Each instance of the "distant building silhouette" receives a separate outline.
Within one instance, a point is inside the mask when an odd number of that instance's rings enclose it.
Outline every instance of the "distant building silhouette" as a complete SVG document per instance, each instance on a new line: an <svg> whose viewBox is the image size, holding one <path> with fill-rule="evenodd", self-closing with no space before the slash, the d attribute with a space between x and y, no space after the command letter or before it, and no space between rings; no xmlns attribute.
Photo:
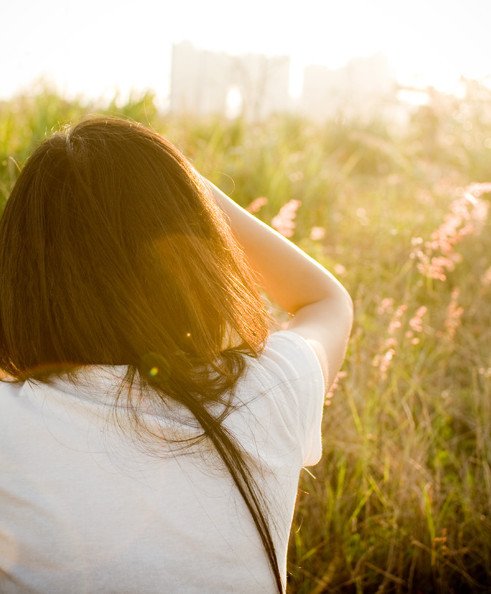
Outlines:
<svg viewBox="0 0 491 594"><path fill-rule="evenodd" d="M323 66L309 66L305 68L302 93L295 105L289 94L290 58L286 56L267 56L260 54L246 54L233 56L225 53L197 49L189 41L173 45L171 76L170 111L177 114L191 114L201 116L213 114L241 115L252 120L259 120L278 112L295 111L320 121L342 114L347 117L372 118L385 105L388 116L396 104L396 78L382 53L369 58L355 58L341 68L333 70Z"/></svg>
<svg viewBox="0 0 491 594"><path fill-rule="evenodd" d="M232 115L243 115L251 119L261 119L275 112L288 111L290 101L288 92L289 84L290 59L286 56L276 56L272 57L259 54L247 54L235 56L220 52L215 52L196 49L190 42L183 42L173 46L171 76L170 110L174 113L190 113L198 115L233 112Z"/></svg>
<svg viewBox="0 0 491 594"><path fill-rule="evenodd" d="M369 118L375 115L385 101L390 103L394 101L397 87L395 76L390 68L384 55L378 54L368 58L355 58L339 69L333 70L323 66L309 66L305 68L302 92L298 106L299 111L313 119L322 120L341 114L348 117L357 116L363 118Z"/></svg>

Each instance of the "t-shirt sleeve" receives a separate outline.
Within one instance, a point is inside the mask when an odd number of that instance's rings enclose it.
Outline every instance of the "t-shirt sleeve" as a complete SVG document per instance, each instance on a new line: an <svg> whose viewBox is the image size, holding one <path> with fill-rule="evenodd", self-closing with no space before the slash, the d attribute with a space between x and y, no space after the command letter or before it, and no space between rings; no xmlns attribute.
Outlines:
<svg viewBox="0 0 491 594"><path fill-rule="evenodd" d="M303 466L315 465L320 459L322 454L322 436L321 427L324 404L324 382L322 370L317 356L310 344L302 336L290 331L282 331L272 335L273 345L281 341L279 352L290 361L293 374L291 380L292 396L295 400L298 408L299 432L303 446ZM283 403L288 406L288 402Z"/></svg>
<svg viewBox="0 0 491 594"><path fill-rule="evenodd" d="M266 436L261 442L263 446L266 440L269 444L269 456L294 455L301 466L312 466L320 460L322 452L321 426L324 400L324 384L322 370L316 354L307 341L293 331L279 331L271 335L261 356L251 364L246 381L246 388L256 394L248 407L255 417L258 432Z"/></svg>

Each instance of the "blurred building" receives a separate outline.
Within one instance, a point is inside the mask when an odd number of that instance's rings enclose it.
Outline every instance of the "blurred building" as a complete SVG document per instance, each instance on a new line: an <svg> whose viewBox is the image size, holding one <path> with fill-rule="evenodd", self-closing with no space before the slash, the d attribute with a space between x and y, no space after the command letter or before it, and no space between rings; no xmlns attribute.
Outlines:
<svg viewBox="0 0 491 594"><path fill-rule="evenodd" d="M170 110L174 113L181 114L190 113L198 115L207 115L217 113L232 115L243 115L250 119L261 119L273 113L287 111L290 106L289 88L290 60L288 56L267 56L259 54L247 54L235 56L220 52L215 52L197 49L190 42L183 42L173 46L171 72Z"/></svg>
<svg viewBox="0 0 491 594"><path fill-rule="evenodd" d="M398 87L394 73L383 54L377 54L371 57L353 59L339 69L330 69L324 66L309 66L304 69L302 93L294 103L289 93L290 71L290 58L286 56L268 56L260 54L231 55L226 53L198 49L189 42L181 42L173 46L171 72L170 109L171 113L199 115L224 114L232 117L241 115L250 120L261 120L274 113L293 111L318 121L322 121L338 116L368 120L374 117L382 117L393 122L404 121L405 108L397 98Z"/></svg>
<svg viewBox="0 0 491 594"><path fill-rule="evenodd" d="M299 111L310 118L318 120L324 120L341 114L346 117L359 117L363 119L371 118L379 113L385 104L389 110L395 101L397 86L395 75L383 54L377 54L367 58L355 58L339 69L332 69L322 66L309 66L305 68L302 91L298 106Z"/></svg>

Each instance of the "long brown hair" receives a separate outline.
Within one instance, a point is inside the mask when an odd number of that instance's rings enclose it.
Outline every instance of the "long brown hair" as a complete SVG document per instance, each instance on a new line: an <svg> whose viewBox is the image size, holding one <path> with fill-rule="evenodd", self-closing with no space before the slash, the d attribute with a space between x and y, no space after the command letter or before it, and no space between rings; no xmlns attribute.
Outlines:
<svg viewBox="0 0 491 594"><path fill-rule="evenodd" d="M150 392L162 406L170 399L184 404L192 413L228 469L249 510L260 535L280 592L281 579L264 502L239 447L221 423L223 416L212 415L210 403L226 400L245 368L245 357L259 356L268 334L269 318L243 254L205 183L181 153L160 135L138 124L114 118L92 118L46 139L31 156L17 180L0 221L0 367L15 379L48 379L54 373L69 372L83 365L128 365L127 384L132 385L137 377L140 397L148 383L155 389Z"/></svg>

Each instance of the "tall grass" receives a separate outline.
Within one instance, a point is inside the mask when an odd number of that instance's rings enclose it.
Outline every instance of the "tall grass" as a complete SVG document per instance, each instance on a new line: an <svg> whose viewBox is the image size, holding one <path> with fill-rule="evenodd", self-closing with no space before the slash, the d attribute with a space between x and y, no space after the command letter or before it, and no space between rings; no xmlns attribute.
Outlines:
<svg viewBox="0 0 491 594"><path fill-rule="evenodd" d="M318 126L305 119L284 115L259 124L213 118L204 120L178 119L159 115L149 94L119 109L68 102L48 91L32 97L20 97L0 105L0 197L4 202L26 156L45 134L89 112L129 116L160 131L190 157L198 169L245 207L252 203L258 217L273 224L340 277L355 300L355 322L347 360L336 383L325 402L323 461L303 476L290 544L289 591L294 593L349 592L476 592L491 591L491 327L491 237L488 213L490 187L476 183L491 182L491 133L490 92L469 82L467 98L461 101L435 94L431 105L418 110L406 130L390 130L381 122L366 124L337 120Z"/></svg>

